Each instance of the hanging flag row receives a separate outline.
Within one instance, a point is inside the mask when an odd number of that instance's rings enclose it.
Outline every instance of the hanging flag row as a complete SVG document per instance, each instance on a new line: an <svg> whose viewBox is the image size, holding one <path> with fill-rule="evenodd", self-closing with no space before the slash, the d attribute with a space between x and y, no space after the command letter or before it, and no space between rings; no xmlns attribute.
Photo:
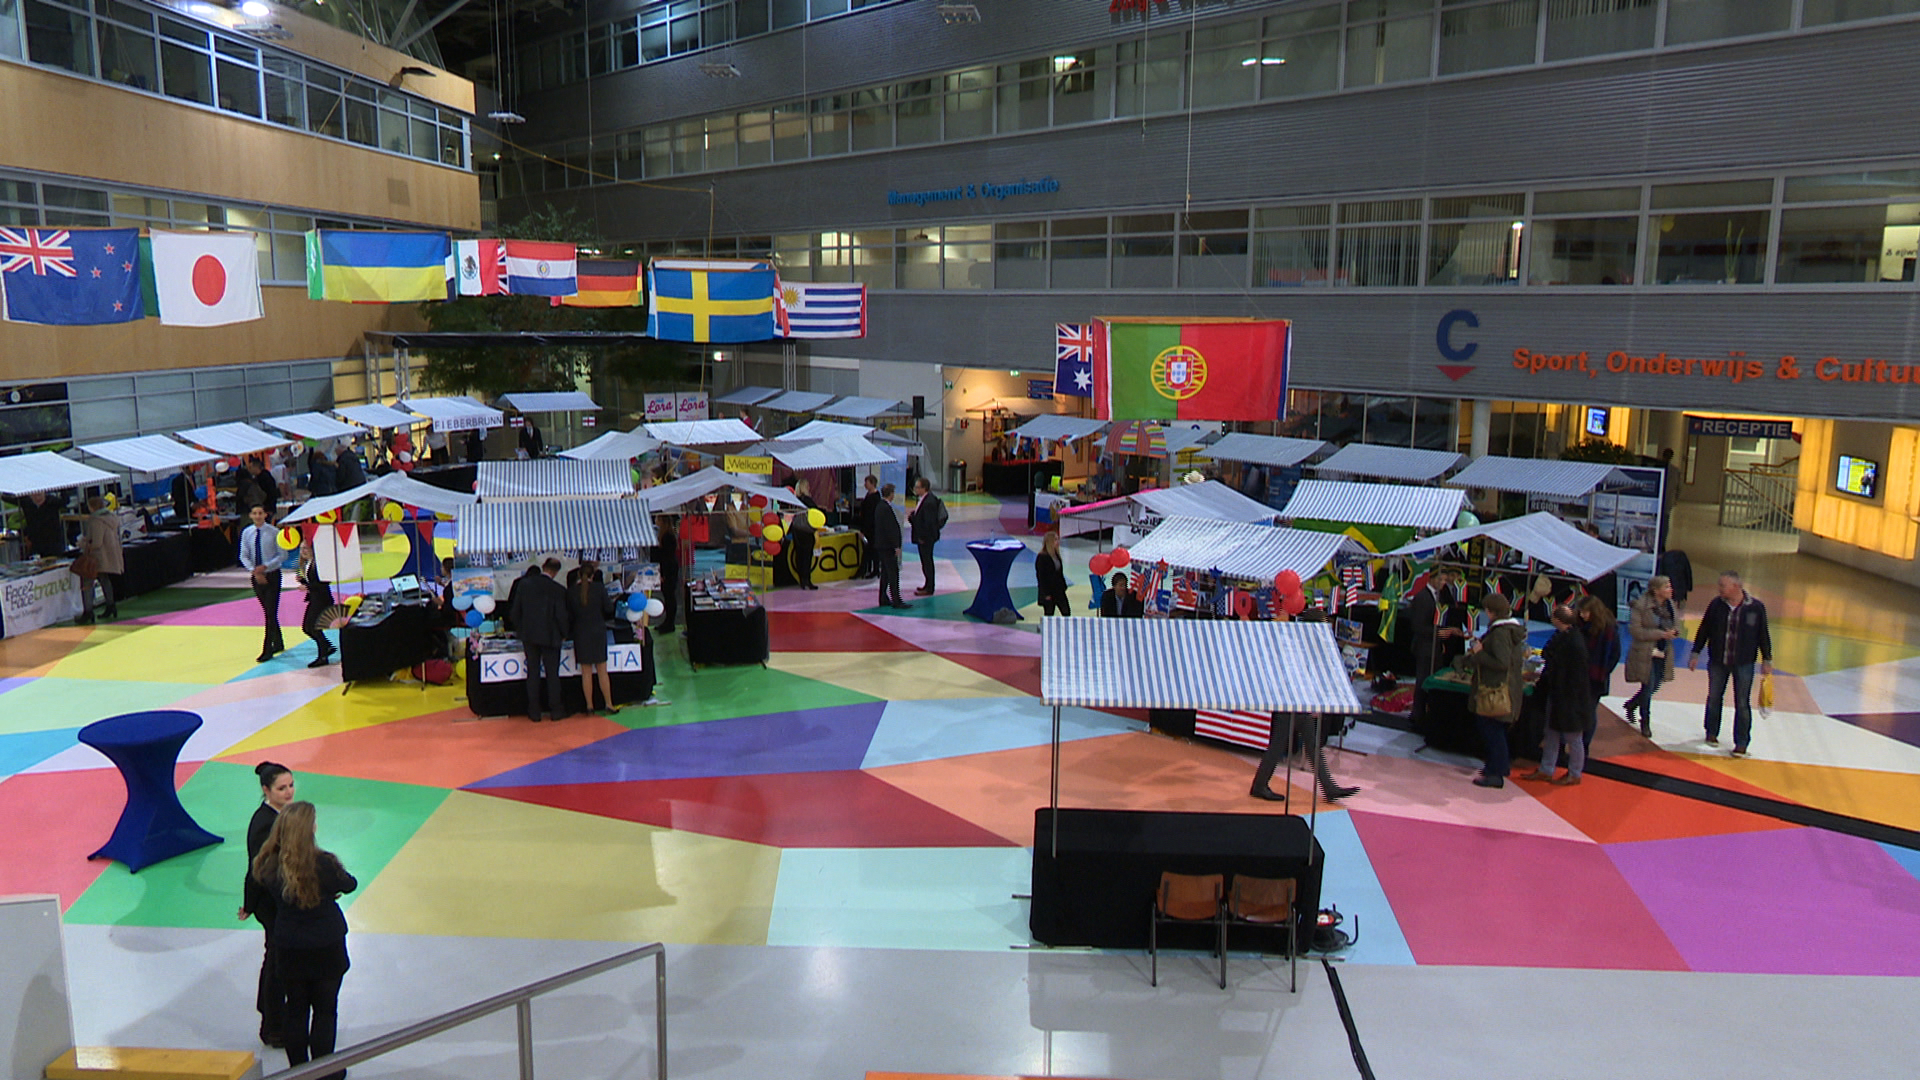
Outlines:
<svg viewBox="0 0 1920 1080"><path fill-rule="evenodd" d="M1272 420L1284 415L1292 340L1289 320L1218 318L1154 318L1110 317L1083 324L1056 324L1055 394L1092 399L1094 417L1113 420Z"/></svg>
<svg viewBox="0 0 1920 1080"><path fill-rule="evenodd" d="M263 318L256 239L251 232L155 232L143 240L136 229L83 229L0 227L0 299L7 321L63 326L126 323L157 316L164 325L207 327Z"/></svg>

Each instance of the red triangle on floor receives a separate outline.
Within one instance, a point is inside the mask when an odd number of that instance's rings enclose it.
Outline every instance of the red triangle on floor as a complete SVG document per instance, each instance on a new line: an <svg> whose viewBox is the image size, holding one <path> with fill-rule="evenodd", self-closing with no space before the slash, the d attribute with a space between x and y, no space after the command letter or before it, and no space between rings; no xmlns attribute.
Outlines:
<svg viewBox="0 0 1920 1080"><path fill-rule="evenodd" d="M775 653L808 652L854 652L919 651L919 647L847 612L768 611L770 646Z"/></svg>
<svg viewBox="0 0 1920 1080"><path fill-rule="evenodd" d="M941 653L944 658L1010 686L1026 694L1038 697L1041 693L1040 668L1041 659L1037 656L1012 656L960 653Z"/></svg>
<svg viewBox="0 0 1920 1080"><path fill-rule="evenodd" d="M780 847L807 848L926 847L1008 847L1012 842L860 770L584 784L478 789L483 794L685 831Z"/></svg>

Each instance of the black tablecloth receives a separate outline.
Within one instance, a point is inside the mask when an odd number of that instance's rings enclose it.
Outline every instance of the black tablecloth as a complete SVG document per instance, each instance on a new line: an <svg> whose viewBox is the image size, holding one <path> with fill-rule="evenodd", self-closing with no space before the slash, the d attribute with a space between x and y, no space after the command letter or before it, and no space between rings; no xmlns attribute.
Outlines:
<svg viewBox="0 0 1920 1080"><path fill-rule="evenodd" d="M1311 836L1306 818L1284 815L1061 809L1058 854L1052 854L1052 811L1040 807L1035 816L1030 929L1035 940L1043 944L1135 949L1148 945L1151 904L1161 873L1248 875L1298 881L1302 941L1310 940L1311 920L1319 905L1324 852ZM1284 948L1285 932L1234 928L1230 942L1235 948ZM1161 926L1162 941L1172 947L1211 947L1211 931L1207 928Z"/></svg>
<svg viewBox="0 0 1920 1080"><path fill-rule="evenodd" d="M765 663L770 655L768 620L765 609L757 605L744 609L695 610L690 603L683 606L684 631L689 661L695 664L732 664Z"/></svg>
<svg viewBox="0 0 1920 1080"><path fill-rule="evenodd" d="M191 566L194 573L208 573L238 567L237 526L230 526L192 527L179 531L187 538L190 548Z"/></svg>
<svg viewBox="0 0 1920 1080"><path fill-rule="evenodd" d="M188 536L179 532L161 532L141 540L123 543L124 574L122 578L120 599L154 591L187 579L194 573L192 544Z"/></svg>
<svg viewBox="0 0 1920 1080"><path fill-rule="evenodd" d="M1062 475L1062 463L1054 460L1025 460L1019 461L988 462L982 465L982 488L985 493L997 495L1019 495L1048 485L1048 477Z"/></svg>
<svg viewBox="0 0 1920 1080"><path fill-rule="evenodd" d="M394 671L413 666L442 653L445 634L434 626L433 610L426 605L410 604L390 609L376 622L365 625L350 623L339 630L342 679L347 682L389 678Z"/></svg>
<svg viewBox="0 0 1920 1080"><path fill-rule="evenodd" d="M482 682L482 666L476 658L470 658L466 666L466 688L469 708L480 716L525 716L528 711L525 679L490 682ZM657 681L657 673L609 672L609 684L615 705L637 703L649 697ZM585 712L586 704L578 674L562 677L563 697L569 713ZM616 644L633 644L633 633L628 629L623 632L616 630Z"/></svg>
<svg viewBox="0 0 1920 1080"><path fill-rule="evenodd" d="M1465 684L1430 677L1425 695L1426 716L1416 729L1430 747L1484 759L1485 747L1469 705L1470 695ZM1523 698L1521 716L1509 729L1509 749L1513 757L1537 758L1540 749L1544 727L1543 703L1533 693L1530 683Z"/></svg>

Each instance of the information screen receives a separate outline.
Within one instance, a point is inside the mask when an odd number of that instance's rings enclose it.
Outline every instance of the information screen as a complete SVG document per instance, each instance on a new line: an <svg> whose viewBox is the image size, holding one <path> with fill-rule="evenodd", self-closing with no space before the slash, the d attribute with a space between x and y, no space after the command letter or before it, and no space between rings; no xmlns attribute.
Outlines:
<svg viewBox="0 0 1920 1080"><path fill-rule="evenodd" d="M1866 498L1873 498L1877 492L1878 463L1868 459L1844 455L1838 457L1836 487L1842 492Z"/></svg>

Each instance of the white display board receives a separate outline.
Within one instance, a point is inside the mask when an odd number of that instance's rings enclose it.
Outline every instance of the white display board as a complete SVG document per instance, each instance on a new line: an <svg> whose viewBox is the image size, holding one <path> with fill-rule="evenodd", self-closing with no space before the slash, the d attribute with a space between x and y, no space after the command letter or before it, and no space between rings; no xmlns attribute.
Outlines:
<svg viewBox="0 0 1920 1080"><path fill-rule="evenodd" d="M676 395L677 419L681 421L706 420L711 418L709 396L707 392L684 392Z"/></svg>
<svg viewBox="0 0 1920 1080"><path fill-rule="evenodd" d="M0 637L11 637L80 617L85 602L80 579L72 574L68 564L63 563L51 569L34 575L0 579Z"/></svg>
<svg viewBox="0 0 1920 1080"><path fill-rule="evenodd" d="M0 1071L10 1078L36 1078L44 1075L44 1068L75 1045L59 898L52 895L0 896L0 1022Z"/></svg>
<svg viewBox="0 0 1920 1080"><path fill-rule="evenodd" d="M469 662L480 664L480 682L493 683L525 680L527 671L523 652L484 653ZM609 646L607 666L609 674L638 674L645 671L643 648L637 644L617 644ZM560 668L561 677L574 677L580 673L571 643L563 647Z"/></svg>
<svg viewBox="0 0 1920 1080"><path fill-rule="evenodd" d="M673 421L679 418L676 395L671 392L649 392L644 395L645 419L648 423Z"/></svg>

